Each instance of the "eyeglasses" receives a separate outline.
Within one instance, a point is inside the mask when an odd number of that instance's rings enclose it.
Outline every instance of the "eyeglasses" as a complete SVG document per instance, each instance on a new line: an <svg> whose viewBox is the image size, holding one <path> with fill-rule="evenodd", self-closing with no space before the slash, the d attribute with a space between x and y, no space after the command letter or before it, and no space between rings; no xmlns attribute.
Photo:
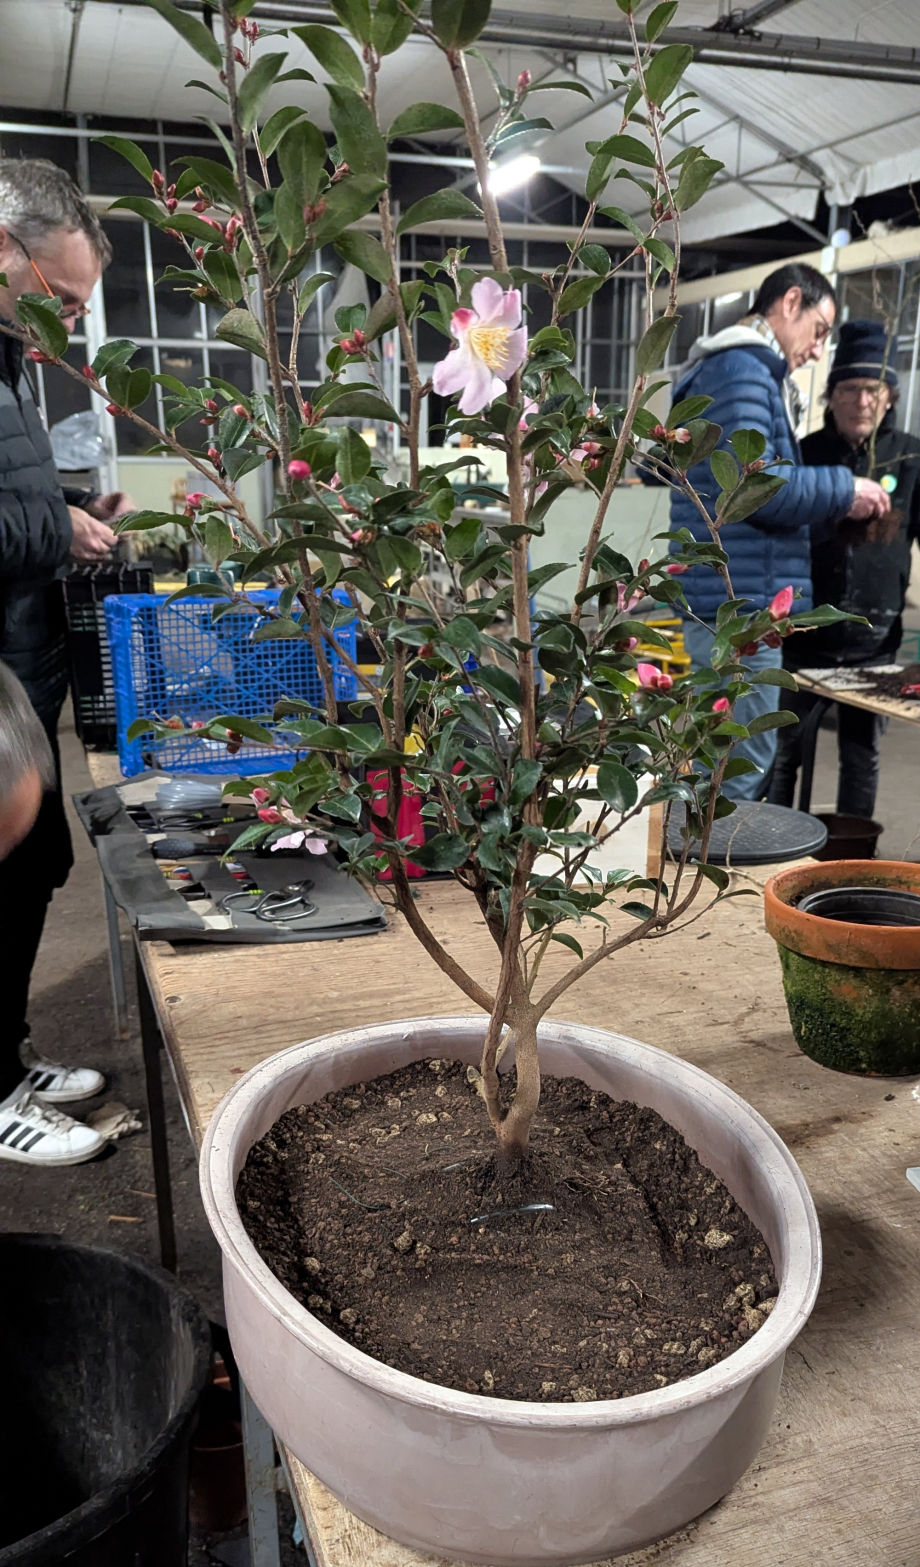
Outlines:
<svg viewBox="0 0 920 1567"><path fill-rule="evenodd" d="M829 336L833 328L833 323L828 321L817 306L813 307L818 318L820 325L816 325L815 330L815 338L817 342L823 344Z"/></svg>
<svg viewBox="0 0 920 1567"><path fill-rule="evenodd" d="M19 237L7 230L8 235L19 247L48 297L53 298L61 298L62 306L62 316L69 317L84 317L90 314L90 306L79 304L63 296L50 285L33 259L27 247Z"/></svg>
<svg viewBox="0 0 920 1567"><path fill-rule="evenodd" d="M833 395L843 400L854 402L860 401L864 398L873 403L877 403L883 390L883 383L878 382L868 384L850 383L838 383L833 389Z"/></svg>

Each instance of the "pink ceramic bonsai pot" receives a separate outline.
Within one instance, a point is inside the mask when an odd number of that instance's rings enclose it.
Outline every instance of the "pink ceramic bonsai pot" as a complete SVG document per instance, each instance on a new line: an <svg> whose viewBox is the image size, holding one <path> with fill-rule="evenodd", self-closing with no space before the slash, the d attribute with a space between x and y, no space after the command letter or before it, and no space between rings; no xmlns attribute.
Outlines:
<svg viewBox="0 0 920 1567"><path fill-rule="evenodd" d="M820 1279L820 1235L813 1202L796 1163L770 1125L732 1091L693 1065L620 1035L552 1021L539 1029L543 1069L655 1109L682 1134L759 1227L768 1243L780 1282L777 1305L763 1326L729 1358L665 1389L617 1400L570 1404L515 1402L445 1389L392 1369L343 1341L294 1300L262 1261L246 1234L234 1200L235 1181L251 1147L286 1110L429 1056L478 1062L484 1018L415 1018L335 1033L293 1047L262 1062L237 1083L215 1112L202 1149L201 1178L206 1213L223 1251L225 1303L233 1348L249 1391L282 1442L358 1517L404 1544L432 1554L498 1567L587 1563L646 1545L686 1524L725 1495L756 1457L774 1411L786 1351L811 1313Z"/></svg>

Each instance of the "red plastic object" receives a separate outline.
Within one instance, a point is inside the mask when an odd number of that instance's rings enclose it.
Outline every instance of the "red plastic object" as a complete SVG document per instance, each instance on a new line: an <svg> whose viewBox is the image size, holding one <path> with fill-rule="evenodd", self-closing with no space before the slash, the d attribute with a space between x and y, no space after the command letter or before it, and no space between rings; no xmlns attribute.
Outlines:
<svg viewBox="0 0 920 1567"><path fill-rule="evenodd" d="M425 830L421 812L423 800L417 788L402 773L403 794L397 817L397 836L421 847L425 841ZM382 791L379 798L374 798L371 803L371 810L374 815L381 816L385 814L386 808L385 791L388 779L385 769L367 773L367 780L375 790ZM406 873L411 878L423 877L427 873L423 868L407 860L405 864ZM392 870L389 866L380 873L380 881L392 880ZM372 824L373 833L380 839L385 835Z"/></svg>

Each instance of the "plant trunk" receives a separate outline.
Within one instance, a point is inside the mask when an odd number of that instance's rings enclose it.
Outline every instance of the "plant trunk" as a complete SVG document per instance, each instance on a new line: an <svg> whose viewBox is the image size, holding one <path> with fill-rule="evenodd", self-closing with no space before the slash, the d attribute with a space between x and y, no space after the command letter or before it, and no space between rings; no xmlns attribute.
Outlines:
<svg viewBox="0 0 920 1567"><path fill-rule="evenodd" d="M537 1012L526 995L516 994L508 1012L508 1020L514 1045L517 1083L513 1103L496 1129L498 1148L499 1168L511 1170L518 1166L528 1151L530 1128L540 1100L541 1078L537 1034Z"/></svg>

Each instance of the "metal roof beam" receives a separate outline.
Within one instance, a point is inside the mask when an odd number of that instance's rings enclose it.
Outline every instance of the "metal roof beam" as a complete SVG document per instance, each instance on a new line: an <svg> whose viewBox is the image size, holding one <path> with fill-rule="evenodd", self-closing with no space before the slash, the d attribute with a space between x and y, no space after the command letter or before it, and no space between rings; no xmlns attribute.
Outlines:
<svg viewBox="0 0 920 1567"><path fill-rule="evenodd" d="M762 0L744 10L730 12L714 24L710 30L737 33L751 30L780 11L787 9L792 5L800 3L800 0Z"/></svg>

